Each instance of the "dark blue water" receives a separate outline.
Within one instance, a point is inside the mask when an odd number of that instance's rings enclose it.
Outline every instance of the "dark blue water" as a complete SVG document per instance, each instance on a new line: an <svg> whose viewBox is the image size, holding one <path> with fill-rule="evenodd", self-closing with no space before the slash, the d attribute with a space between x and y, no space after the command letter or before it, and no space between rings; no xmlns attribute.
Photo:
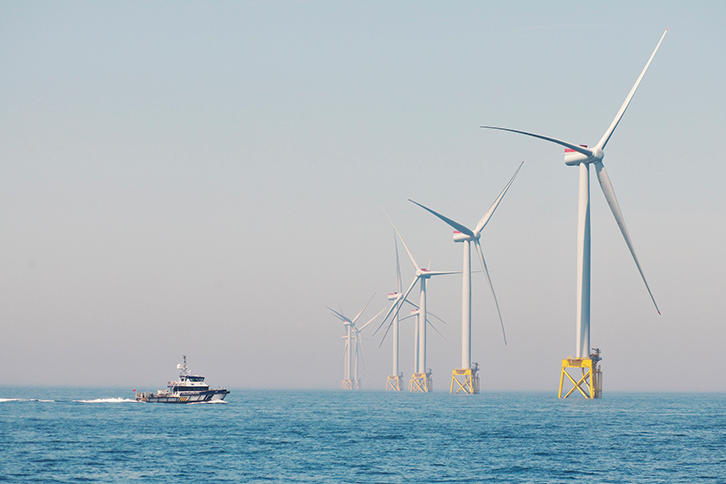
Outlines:
<svg viewBox="0 0 726 484"><path fill-rule="evenodd" d="M443 393L426 394L326 391L232 391L226 404L176 405L134 403L132 393L111 389L56 389L0 388L0 482L327 482L331 483L528 482L624 482L726 482L726 394L606 394L602 401L558 400L550 393L486 393L474 396L453 396Z"/></svg>

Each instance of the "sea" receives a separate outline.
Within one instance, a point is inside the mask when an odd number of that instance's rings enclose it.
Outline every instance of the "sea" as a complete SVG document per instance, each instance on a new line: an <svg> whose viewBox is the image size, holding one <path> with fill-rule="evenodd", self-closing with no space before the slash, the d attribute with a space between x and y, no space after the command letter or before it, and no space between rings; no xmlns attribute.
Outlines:
<svg viewBox="0 0 726 484"><path fill-rule="evenodd" d="M246 483L553 483L564 482L625 483L726 483L726 393L604 393L602 400L557 399L555 393L489 392L469 396L435 392L427 394L402 392L323 390L233 390L224 403L180 405L137 403L130 389L0 387L0 482L23 483L223 482Z"/></svg>

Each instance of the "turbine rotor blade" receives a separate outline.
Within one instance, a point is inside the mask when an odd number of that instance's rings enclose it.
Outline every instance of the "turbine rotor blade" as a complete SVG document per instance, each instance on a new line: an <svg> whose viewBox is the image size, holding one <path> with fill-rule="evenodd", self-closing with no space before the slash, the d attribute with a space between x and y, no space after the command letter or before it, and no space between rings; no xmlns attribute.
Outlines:
<svg viewBox="0 0 726 484"><path fill-rule="evenodd" d="M477 252L489 285L493 296L503 334L504 341L505 345L507 344L506 335L502 318L498 302L488 270L484 259L482 250L479 241L475 239L475 245L477 249Z"/></svg>
<svg viewBox="0 0 726 484"><path fill-rule="evenodd" d="M388 318L393 313L394 318L400 309L399 305L400 301L400 297L393 302L393 303L386 314L384 318L379 326L374 332L372 336L375 336L378 332L383 326ZM395 313L394 309L396 309Z"/></svg>
<svg viewBox="0 0 726 484"><path fill-rule="evenodd" d="M450 343L441 332L427 319L426 318L426 323L432 328L445 340L450 347L451 345Z"/></svg>
<svg viewBox="0 0 726 484"><path fill-rule="evenodd" d="M372 300L375 296L375 292L374 294L360 312L352 319L351 323L354 324L365 310L368 306Z"/></svg>
<svg viewBox="0 0 726 484"><path fill-rule="evenodd" d="M666 29L653 52L637 80L635 84L632 88L623 104L609 127L606 131L601 139L596 146L601 149L604 149L609 140L628 107L639 85L654 57L669 29Z"/></svg>
<svg viewBox="0 0 726 484"><path fill-rule="evenodd" d="M414 270L419 271L420 267L413 256L411 252L408 248L405 242L400 233L397 229L395 225L386 212L386 215L391 223L394 229L394 230L402 242L407 253L414 267Z"/></svg>
<svg viewBox="0 0 726 484"><path fill-rule="evenodd" d="M352 322L350 320L340 313L327 306L324 306L328 309L333 313L333 315L340 319L341 321L350 322Z"/></svg>
<svg viewBox="0 0 726 484"><path fill-rule="evenodd" d="M486 225L503 198L506 193L518 174L524 162L522 161L513 176L493 203L488 210L480 220L476 227L474 231L475 236L479 234L483 229Z"/></svg>
<svg viewBox="0 0 726 484"><path fill-rule="evenodd" d="M398 293L402 293L402 287L401 274L399 258L399 254L397 244L397 235L394 229L394 243L396 255L396 267L397 285L397 289Z"/></svg>
<svg viewBox="0 0 726 484"><path fill-rule="evenodd" d="M362 326L361 327L356 329L359 333L361 331L374 320L382 313L387 309L385 307L372 318Z"/></svg>
<svg viewBox="0 0 726 484"><path fill-rule="evenodd" d="M344 363L346 359L347 348L348 346L347 341L346 341L342 359L341 358L341 363Z"/></svg>
<svg viewBox="0 0 726 484"><path fill-rule="evenodd" d="M452 274L460 274L463 272L461 271L428 271L428 270L422 273L422 274L426 276L451 275Z"/></svg>
<svg viewBox="0 0 726 484"><path fill-rule="evenodd" d="M558 144L571 149L585 155L589 157L593 156L593 151L587 148L582 147L578 145L554 138L532 133L524 131L511 129L507 128L490 126L480 126L480 128L499 130L511 132L533 137Z"/></svg>
<svg viewBox="0 0 726 484"><path fill-rule="evenodd" d="M412 306L416 309L419 309L419 306L416 304L406 299L404 302L405 303L407 303Z"/></svg>
<svg viewBox="0 0 726 484"><path fill-rule="evenodd" d="M427 314L433 317L438 320L445 325L447 325L447 323L441 318L430 311L427 310ZM416 309L420 309L418 305L408 300L405 300L404 303L407 303L412 306ZM400 319L400 321L406 319L411 316L408 316L405 318Z"/></svg>
<svg viewBox="0 0 726 484"><path fill-rule="evenodd" d="M453 220L446 217L411 199L409 201L417 205L440 219L452 227L460 232L472 237L474 236L474 232L465 226Z"/></svg>
<svg viewBox="0 0 726 484"><path fill-rule="evenodd" d="M427 311L428 314L441 322L446 325L447 323L441 318L433 313L429 311ZM420 309L418 305L408 300L405 300L404 303L407 303L412 306L416 309ZM411 316L407 316L403 318L399 320L401 321L410 317Z"/></svg>
<svg viewBox="0 0 726 484"><path fill-rule="evenodd" d="M393 324L393 320L391 320L391 321L387 327L387 328L382 338L378 348L380 349L388 334Z"/></svg>
<svg viewBox="0 0 726 484"><path fill-rule="evenodd" d="M433 317L438 320L445 325L447 325L447 323L441 318L431 312L427 310L428 315Z"/></svg>
<svg viewBox="0 0 726 484"><path fill-rule="evenodd" d="M360 333L358 330L356 333L356 356L360 356L361 365L361 367L364 371L365 367L365 364L363 355L362 338L360 337Z"/></svg>
<svg viewBox="0 0 726 484"><path fill-rule="evenodd" d="M658 314L661 314L653 295L642 270L635 252L622 214L611 182L607 173L602 163L598 161L595 165L597 177L600 183L601 188L619 227L634 261Z"/></svg>

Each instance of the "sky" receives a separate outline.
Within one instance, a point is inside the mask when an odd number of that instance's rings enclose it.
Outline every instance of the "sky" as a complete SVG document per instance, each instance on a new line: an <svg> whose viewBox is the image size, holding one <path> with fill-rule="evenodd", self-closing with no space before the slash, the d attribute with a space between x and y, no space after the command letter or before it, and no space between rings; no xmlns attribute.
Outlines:
<svg viewBox="0 0 726 484"><path fill-rule="evenodd" d="M604 159L640 261L662 315L657 314L598 185L592 180L592 345L602 349L603 391L726 391L726 380L719 376L726 333L722 304L726 266L726 161L720 148L726 129L726 5L722 2L330 2L326 1L154 2L1 2L0 9L0 385L54 385L163 388L185 353L192 370L227 388L338 388L343 375L343 325L326 310L326 304L352 317L374 298L360 319L365 322L388 304L386 294L396 289L394 238L387 211L419 262L437 270L461 270L462 246L452 242L450 228L407 200L414 199L469 227L476 224L523 160L525 165L480 239L508 333L506 346L483 274L473 274L472 358L479 363L482 391L557 391L561 360L575 353L575 258L578 170L564 164L561 146L508 133L479 129L484 123L526 130L594 146L610 123L666 28L670 29L609 145ZM448 389L452 370L460 365L461 277L454 275L431 280L428 309L445 321L428 338L428 361L437 391ZM363 331L364 361L360 374L364 389L382 391L391 368L391 341L372 335L379 319ZM401 366L407 381L413 368L411 321L401 324ZM413 268L401 252L404 287L413 277Z"/></svg>

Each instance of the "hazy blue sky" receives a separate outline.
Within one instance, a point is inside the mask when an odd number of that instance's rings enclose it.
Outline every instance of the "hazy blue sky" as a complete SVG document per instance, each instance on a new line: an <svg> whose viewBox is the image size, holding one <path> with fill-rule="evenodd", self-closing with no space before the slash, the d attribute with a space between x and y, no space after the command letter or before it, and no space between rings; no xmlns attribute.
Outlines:
<svg viewBox="0 0 726 484"><path fill-rule="evenodd" d="M506 347L483 276L474 275L473 359L482 365L482 389L557 390L560 360L575 352L575 242L578 170L564 165L562 147L512 134L480 130L480 124L503 125L593 145L605 131L665 29L670 30L608 147L605 161L645 273L663 314L656 314L597 183L592 182L592 344L603 349L604 390L726 390L720 371L725 352L726 165L722 147L726 128L726 4L722 2L135 2L1 2L0 11L0 384L163 386L185 352L193 369L228 387L337 387L342 377L343 327L323 306L338 306L352 316L376 293L365 320L387 305L385 294L395 289L393 235L382 208L391 215L417 258L440 270L460 270L461 246L451 241L451 229L406 200L411 197L467 225L477 222L523 159L525 166L481 238L509 336ZM438 327L448 341L430 332L429 360L438 390L447 387L460 358L460 277L432 280L428 308L449 323ZM390 369L391 346L376 339L365 340L364 388L383 389ZM413 368L411 323L402 328L402 370L408 379ZM404 283L412 279L412 267L402 258Z"/></svg>

